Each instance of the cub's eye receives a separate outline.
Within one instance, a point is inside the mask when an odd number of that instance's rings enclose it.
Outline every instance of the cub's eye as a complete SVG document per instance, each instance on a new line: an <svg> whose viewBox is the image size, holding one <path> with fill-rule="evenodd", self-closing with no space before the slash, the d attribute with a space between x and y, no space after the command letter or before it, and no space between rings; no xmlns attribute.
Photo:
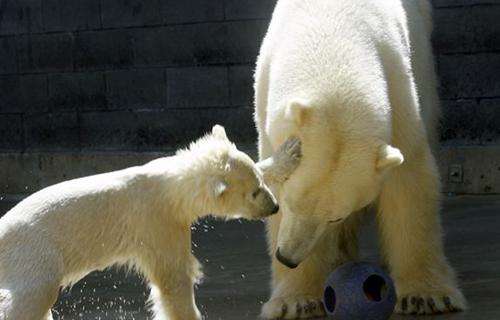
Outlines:
<svg viewBox="0 0 500 320"><path fill-rule="evenodd" d="M255 199L256 199L256 198L259 194L261 191L260 187L259 189L258 189L252 193L252 198Z"/></svg>

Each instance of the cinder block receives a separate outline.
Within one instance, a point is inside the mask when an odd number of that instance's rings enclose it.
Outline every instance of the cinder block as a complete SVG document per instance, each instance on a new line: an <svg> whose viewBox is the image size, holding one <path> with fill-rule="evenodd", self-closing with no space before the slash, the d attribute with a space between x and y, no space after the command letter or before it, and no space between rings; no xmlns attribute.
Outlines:
<svg viewBox="0 0 500 320"><path fill-rule="evenodd" d="M0 35L13 34L18 34L42 31L42 27L41 0L3 0L0 4Z"/></svg>
<svg viewBox="0 0 500 320"><path fill-rule="evenodd" d="M0 112L17 112L34 113L47 111L48 106L47 95L47 79L46 75L11 75L7 76L0 76Z"/></svg>
<svg viewBox="0 0 500 320"><path fill-rule="evenodd" d="M133 64L133 48L132 39L129 30L124 29L120 30L111 30L92 32L82 32L77 35L75 39L75 68L79 70L86 69L84 70L116 68L130 66Z"/></svg>
<svg viewBox="0 0 500 320"><path fill-rule="evenodd" d="M161 7L163 20L162 22L167 24L200 22L213 21L219 21L224 19L224 0L185 0L181 1L175 0L164 0Z"/></svg>
<svg viewBox="0 0 500 320"><path fill-rule="evenodd" d="M433 41L436 52L441 53L474 52L496 51L500 50L500 25L497 20L500 16L500 5L498 6L484 6L462 7L447 8L435 10L434 16L435 22Z"/></svg>
<svg viewBox="0 0 500 320"><path fill-rule="evenodd" d="M101 113L94 112L82 114L82 121L81 134L84 150L119 150L123 151L140 150L169 150L187 145L191 141L199 137L210 130L215 123L225 125L230 138L241 143L254 143L256 136L252 115L252 110L248 108L211 108L209 109L196 109L195 113L192 109L173 109L161 111L136 112L130 111L117 111Z"/></svg>
<svg viewBox="0 0 500 320"><path fill-rule="evenodd" d="M254 19L269 19L271 16L274 8L277 1L275 0L225 0L225 11L226 19L231 20Z"/></svg>
<svg viewBox="0 0 500 320"><path fill-rule="evenodd" d="M500 0L432 0L433 5L437 8L442 7L451 7L466 6L483 5L496 4L500 4Z"/></svg>
<svg viewBox="0 0 500 320"><path fill-rule="evenodd" d="M479 101L475 99L461 99L459 100L446 100L442 102L443 115L441 121L442 126L441 133L441 138L443 142L463 145L486 144L500 141L500 111L500 99L486 99Z"/></svg>
<svg viewBox="0 0 500 320"><path fill-rule="evenodd" d="M253 95L254 97L253 83L254 65L244 65L242 66L233 66L229 67L229 74L230 96L230 104L233 106L244 106L253 107Z"/></svg>
<svg viewBox="0 0 500 320"><path fill-rule="evenodd" d="M229 105L229 90L227 67L199 67L197 68L176 68L167 70L168 100L168 106L172 108L181 107L220 107Z"/></svg>
<svg viewBox="0 0 500 320"><path fill-rule="evenodd" d="M2 152L0 155L0 168L8 168L8 170L0 170L0 207L5 200L11 203L15 203L27 195L46 187L62 181L84 176L96 174L122 169L136 165L141 165L155 158L163 156L164 154L151 152L147 153L134 153L112 152L103 153L57 152L38 152L10 153ZM3 199L1 199L3 195L8 195Z"/></svg>
<svg viewBox="0 0 500 320"><path fill-rule="evenodd" d="M19 79L18 96L19 106L23 109L25 113L39 113L48 111L47 80L47 75L22 75L17 79Z"/></svg>
<svg viewBox="0 0 500 320"><path fill-rule="evenodd" d="M450 146L442 147L438 155L438 161L441 173L441 179L443 183L443 192L459 194L498 194L500 191L500 148L498 145L478 146L462 146L448 145ZM458 166L463 173L458 181L451 177L451 172Z"/></svg>
<svg viewBox="0 0 500 320"><path fill-rule="evenodd" d="M5 150L20 151L24 150L23 137L23 123L21 114L0 114L0 150L5 151Z"/></svg>
<svg viewBox="0 0 500 320"><path fill-rule="evenodd" d="M136 64L140 66L181 66L202 65L218 63L224 63L226 55L224 45L227 32L227 28L225 24L217 23L209 23L207 24L179 25L160 28L145 28L134 32Z"/></svg>
<svg viewBox="0 0 500 320"><path fill-rule="evenodd" d="M165 70L160 68L148 69L128 70L112 71L106 73L106 79L108 91L107 93L110 109L159 109L166 106L166 95L167 89L165 75Z"/></svg>
<svg viewBox="0 0 500 320"><path fill-rule="evenodd" d="M258 55L261 43L266 33L269 21L265 20L257 20L251 21L237 21L228 23L228 33L225 45L226 61L230 63L241 64L245 64L249 63L254 64Z"/></svg>
<svg viewBox="0 0 500 320"><path fill-rule="evenodd" d="M16 43L16 39L13 37L8 37L4 38L0 38L0 74L17 73L17 64Z"/></svg>
<svg viewBox="0 0 500 320"><path fill-rule="evenodd" d="M146 26L169 24L216 21L222 21L224 18L224 0L186 0L182 1L174 0L155 0L151 1L129 0L108 0L102 2L103 24L104 28L113 27Z"/></svg>
<svg viewBox="0 0 500 320"><path fill-rule="evenodd" d="M29 194L39 189L41 178L39 174L40 170L38 168L39 161L38 157L31 153L7 152L2 152L0 155L0 176L0 194L7 195Z"/></svg>
<svg viewBox="0 0 500 320"><path fill-rule="evenodd" d="M86 72L84 73L72 73L52 74L48 76L49 86L49 91L50 107L52 112L65 111L107 109L108 103L106 96L106 87L103 73L99 72Z"/></svg>
<svg viewBox="0 0 500 320"><path fill-rule="evenodd" d="M26 35L18 38L18 54L19 68L21 72L26 73L53 72L62 71L71 71L73 68L73 48L74 36L70 33L65 33L61 34Z"/></svg>
<svg viewBox="0 0 500 320"><path fill-rule="evenodd" d="M15 75L11 75L9 76L0 76L0 113L13 112L20 112L24 111L20 105L18 100L19 82L19 76Z"/></svg>
<svg viewBox="0 0 500 320"><path fill-rule="evenodd" d="M440 55L438 59L438 68L441 81L441 97L445 99L469 98L496 97L500 96L500 83L497 78L500 73L500 53L478 53L471 55Z"/></svg>
<svg viewBox="0 0 500 320"><path fill-rule="evenodd" d="M70 149L74 150L80 147L79 141L78 118L76 112L63 113L59 112L57 113L50 113L38 114L26 116L24 120L25 130L25 142L27 150L53 150Z"/></svg>
<svg viewBox="0 0 500 320"><path fill-rule="evenodd" d="M489 143L495 142L498 146L500 142L500 98L495 98L493 99L481 99L479 103L479 107L480 117L484 119L483 124L482 142ZM477 122L479 127L479 120L478 122Z"/></svg>
<svg viewBox="0 0 500 320"><path fill-rule="evenodd" d="M107 0L102 2L102 11L103 27L107 28L112 27L142 26L153 25L157 25L162 22L161 9L161 0L144 1L140 0Z"/></svg>
<svg viewBox="0 0 500 320"><path fill-rule="evenodd" d="M133 111L113 111L111 112L87 112L81 114L81 123L80 132L82 147L85 150L133 150L137 149L138 139L138 128L140 124L147 125Z"/></svg>
<svg viewBox="0 0 500 320"><path fill-rule="evenodd" d="M161 28L145 28L134 32L136 60L136 64L142 66L160 65L165 66L186 66L220 64L239 64L254 63L260 47L261 42L267 28L267 21L246 21L181 25L172 26Z"/></svg>
<svg viewBox="0 0 500 320"><path fill-rule="evenodd" d="M96 29L101 27L100 20L100 15L99 0L44 0L43 7L43 15L44 31L66 31L83 30ZM107 0L102 2L105 4L109 2L109 0Z"/></svg>

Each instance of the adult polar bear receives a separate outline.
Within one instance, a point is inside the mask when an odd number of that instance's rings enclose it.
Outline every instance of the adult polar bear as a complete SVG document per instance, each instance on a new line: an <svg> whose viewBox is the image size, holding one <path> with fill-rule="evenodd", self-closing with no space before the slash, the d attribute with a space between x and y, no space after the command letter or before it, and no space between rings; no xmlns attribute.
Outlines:
<svg viewBox="0 0 500 320"><path fill-rule="evenodd" d="M395 281L398 295L397 312L427 314L465 309L465 299L457 287L455 276L444 255L439 215L439 178L431 148L438 111L435 73L430 43L431 23L431 7L427 0L279 0L276 6L268 32L262 44L255 75L256 107L255 118L259 134L259 151L261 159L267 158L290 135L299 135L303 144L303 159L298 169L279 191L281 212L268 222L269 247L273 258L272 296L262 309L263 318L306 318L324 313L320 303L325 276L337 265L356 256L356 238L357 212L370 204L376 204L382 253Z"/></svg>

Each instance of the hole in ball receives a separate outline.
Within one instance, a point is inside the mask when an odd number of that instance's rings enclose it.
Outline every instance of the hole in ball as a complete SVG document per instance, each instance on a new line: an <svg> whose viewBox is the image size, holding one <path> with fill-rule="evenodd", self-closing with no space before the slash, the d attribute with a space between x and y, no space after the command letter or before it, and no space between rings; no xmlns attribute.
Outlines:
<svg viewBox="0 0 500 320"><path fill-rule="evenodd" d="M336 298L334 289L330 286L329 286L325 289L324 296L324 301L325 307L329 313L333 313L335 309L336 302Z"/></svg>
<svg viewBox="0 0 500 320"><path fill-rule="evenodd" d="M365 281L363 285L363 289L366 297L371 301L376 301L376 302L380 301L385 297L387 290L387 286L385 280L381 276L377 275L370 275Z"/></svg>

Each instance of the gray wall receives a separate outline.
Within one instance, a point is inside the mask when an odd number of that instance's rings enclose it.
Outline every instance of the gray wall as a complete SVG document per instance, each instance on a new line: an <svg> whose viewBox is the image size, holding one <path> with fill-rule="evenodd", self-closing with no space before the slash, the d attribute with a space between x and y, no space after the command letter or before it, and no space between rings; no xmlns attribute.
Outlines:
<svg viewBox="0 0 500 320"><path fill-rule="evenodd" d="M0 0L0 152L39 151L78 151L115 150L138 151L167 149L195 138L216 122L227 126L230 137L242 143L251 143L256 139L251 114L253 65L275 1L268 0ZM500 139L500 0L434 0L436 21L435 44L444 111L442 139L446 144L464 145L493 144Z"/></svg>

